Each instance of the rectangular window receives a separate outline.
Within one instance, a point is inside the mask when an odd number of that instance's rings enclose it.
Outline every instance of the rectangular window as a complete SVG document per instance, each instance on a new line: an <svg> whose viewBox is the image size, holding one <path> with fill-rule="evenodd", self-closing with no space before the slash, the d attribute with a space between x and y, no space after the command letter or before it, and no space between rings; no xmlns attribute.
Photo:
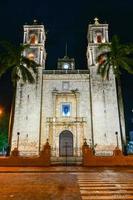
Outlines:
<svg viewBox="0 0 133 200"><path fill-rule="evenodd" d="M71 107L70 103L62 103L61 108L61 112L63 117L69 117L71 114Z"/></svg>
<svg viewBox="0 0 133 200"><path fill-rule="evenodd" d="M69 90L69 82L63 82L62 85L62 89L65 90Z"/></svg>

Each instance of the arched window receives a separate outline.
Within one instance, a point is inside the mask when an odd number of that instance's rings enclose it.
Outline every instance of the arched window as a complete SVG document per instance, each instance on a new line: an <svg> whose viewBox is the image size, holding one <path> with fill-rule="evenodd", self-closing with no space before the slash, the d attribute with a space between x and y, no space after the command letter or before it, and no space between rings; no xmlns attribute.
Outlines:
<svg viewBox="0 0 133 200"><path fill-rule="evenodd" d="M35 34L31 34L33 35L30 35L30 44L37 44L38 42L37 36Z"/></svg>
<svg viewBox="0 0 133 200"><path fill-rule="evenodd" d="M98 35L97 36L97 43L102 43L102 35L100 34Z"/></svg>
<svg viewBox="0 0 133 200"><path fill-rule="evenodd" d="M34 60L35 58L35 57L34 53L29 53L28 56L29 61L30 60Z"/></svg>
<svg viewBox="0 0 133 200"><path fill-rule="evenodd" d="M105 57L106 56L100 55L98 59L98 63L101 65L105 63Z"/></svg>

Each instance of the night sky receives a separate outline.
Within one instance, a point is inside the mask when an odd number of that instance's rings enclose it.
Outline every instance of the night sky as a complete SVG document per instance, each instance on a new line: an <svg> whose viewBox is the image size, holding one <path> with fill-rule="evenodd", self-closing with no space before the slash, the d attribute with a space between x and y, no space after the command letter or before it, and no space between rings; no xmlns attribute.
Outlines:
<svg viewBox="0 0 133 200"><path fill-rule="evenodd" d="M94 17L98 17L101 23L105 22L109 23L109 32L110 38L113 34L117 34L120 38L121 42L128 43L133 43L133 0L81 0L65 0L67 1L61 0L21 0L0 0L0 40L9 40L15 44L19 44L23 39L23 25L25 22L30 23L35 19L43 23L47 32L47 39L46 44L47 58L46 69L56 69L57 59L64 56L66 41L68 45L68 55L75 58L76 62L76 68L81 69L86 69L87 67L86 61L87 33L88 24L93 21ZM131 123L131 118L133 118L133 112L130 111L133 109L133 76L129 75L124 72L122 75L122 82L124 99L125 113L126 118L127 132L130 130L133 130L133 123ZM6 74L0 81L0 106L4 107L8 111L10 110L10 106L12 97L12 88L10 80L10 74Z"/></svg>

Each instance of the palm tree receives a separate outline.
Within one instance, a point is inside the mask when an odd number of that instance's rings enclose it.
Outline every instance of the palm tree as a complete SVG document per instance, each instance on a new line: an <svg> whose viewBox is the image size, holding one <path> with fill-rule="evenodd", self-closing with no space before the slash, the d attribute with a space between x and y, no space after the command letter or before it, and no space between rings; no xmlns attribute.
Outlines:
<svg viewBox="0 0 133 200"><path fill-rule="evenodd" d="M121 121L124 117L123 102L121 86L121 82L120 77L121 74L123 69L127 71L128 73L133 74L133 60L131 57L131 56L133 52L133 46L131 45L126 45L120 44L120 42L117 36L116 35L112 37L112 39L111 43L102 44L99 46L99 50L101 50L101 54L97 57L98 64L98 68L97 73L100 74L104 81L105 80L109 80L110 71L113 70L113 72L116 78L116 83L118 102L119 117L120 127L120 131L122 142L122 147L124 153L125 152L125 148L126 144L125 145L124 139L122 133L122 125Z"/></svg>
<svg viewBox="0 0 133 200"><path fill-rule="evenodd" d="M25 45L21 44L21 45L17 47L15 46L11 43L7 41L2 41L4 42L0 42L0 77L8 71L10 70L11 72L11 80L13 84L14 88L14 92L12 104L11 108L11 112L9 126L9 145L11 141L11 134L13 125L14 115L15 99L16 95L16 91L17 83L19 80L23 81L23 83L27 83L25 82L32 84L35 82L35 75L37 72L37 68L38 64L32 59L30 59L25 56L24 55L24 51L29 48L29 45Z"/></svg>
<svg viewBox="0 0 133 200"><path fill-rule="evenodd" d="M103 51L102 52L98 57L97 59L98 63L98 74L100 74L104 80L107 79L109 79L110 70L112 69L117 79L120 76L122 69L126 70L127 72L133 74L133 60L130 56L133 51L133 46L131 45L126 45L120 44L118 37L116 35L112 37L112 39L111 43L102 44L99 46L99 50Z"/></svg>

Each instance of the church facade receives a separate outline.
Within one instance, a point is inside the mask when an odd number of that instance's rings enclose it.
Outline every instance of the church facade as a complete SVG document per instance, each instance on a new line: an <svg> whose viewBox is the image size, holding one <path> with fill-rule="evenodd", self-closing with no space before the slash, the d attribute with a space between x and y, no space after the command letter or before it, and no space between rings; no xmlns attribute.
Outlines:
<svg viewBox="0 0 133 200"><path fill-rule="evenodd" d="M17 85L14 120L11 142L11 149L12 151L16 146L20 152L20 155L27 156L39 155L39 153L48 139L50 145L52 150L52 158L56 160L67 155L69 157L82 157L82 146L85 141L90 145L95 148L95 154L100 155L111 154L114 149L118 144L121 149L125 139L125 129L123 109L118 103L119 102L114 74L111 71L109 79L104 81L97 73L97 63L96 58L101 53L98 47L100 43L109 43L108 32L108 24L100 24L96 18L94 24L89 25L87 37L88 41L87 54L87 61L88 65L86 70L81 70L75 69L75 59L67 57L67 53L62 59L58 59L57 70L45 70L46 52L45 47L46 35L45 30L43 25L39 25L36 21L31 25L24 25L24 44L30 44L30 48L24 52L24 55L31 59L34 59L38 64L36 80L35 84L23 83L21 79ZM116 131L119 135L116 141Z"/></svg>

